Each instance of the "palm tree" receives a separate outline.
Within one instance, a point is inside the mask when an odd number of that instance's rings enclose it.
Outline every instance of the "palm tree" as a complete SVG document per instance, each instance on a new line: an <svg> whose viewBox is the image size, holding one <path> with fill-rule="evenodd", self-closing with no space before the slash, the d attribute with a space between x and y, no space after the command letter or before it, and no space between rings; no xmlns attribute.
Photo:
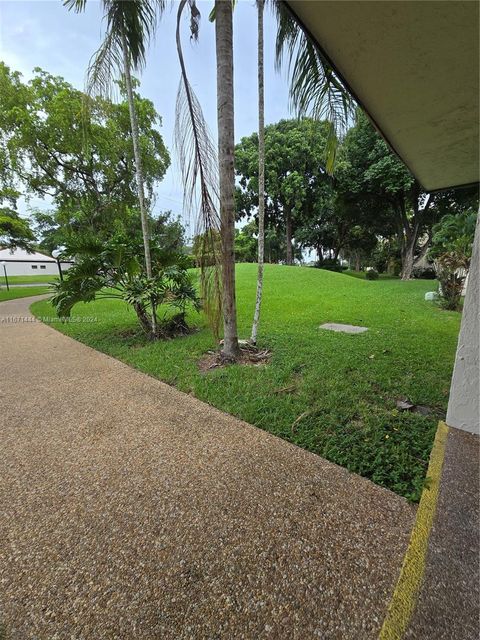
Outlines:
<svg viewBox="0 0 480 640"><path fill-rule="evenodd" d="M258 36L258 124L259 128L258 135L259 140L258 155L259 164L258 171L259 172L258 185L259 200L258 207L258 269L257 280L256 301L250 341L254 345L256 345L263 289L264 261L264 247L265 233L264 229L265 217L265 142L264 119L264 37L263 28L264 6L264 0L257 0Z"/></svg>
<svg viewBox="0 0 480 640"><path fill-rule="evenodd" d="M228 360L237 360L239 353L235 291L234 217L234 128L232 15L234 0L216 0L209 18L215 21L217 68L217 99L220 230L222 246L222 275L224 340L223 355ZM346 129L353 105L349 95L311 40L307 36L282 2L275 2L279 23L277 42L277 62L278 66L286 55L289 59L289 69L291 73L291 100L300 115L310 110L313 117L320 119L328 119L331 124L327 148L327 170L332 172L338 140ZM264 179L263 84L263 37L263 18L264 0L259 5L259 181ZM259 269L256 304L252 332L252 342L256 341L263 284L264 186L259 184ZM199 105L195 104L191 111L191 129L195 132ZM195 154L194 166L202 162L202 154ZM199 27L194 20L194 38ZM204 197L201 177L202 207ZM185 76L185 87L189 86ZM211 158L207 152L203 157ZM181 56L182 74L184 69ZM204 128L201 120L200 129Z"/></svg>
<svg viewBox="0 0 480 640"><path fill-rule="evenodd" d="M146 59L146 49L148 42L156 27L157 12L162 13L165 7L165 0L103 0L104 14L107 24L106 33L103 43L91 59L88 70L87 94L108 94L111 90L114 77L123 72L129 110L136 175L137 190L142 230L146 273L149 279L153 277L150 245L150 234L148 216L145 200L144 182L138 123L131 73L132 66L137 72L144 67ZM84 10L87 0L67 0L65 3L68 8L74 8L77 12ZM157 333L157 323L155 305L152 299L152 328L153 338Z"/></svg>
<svg viewBox="0 0 480 640"><path fill-rule="evenodd" d="M317 46L298 22L284 2L278 1L274 3L278 26L276 42L276 65L278 69L286 62L290 80L290 96L291 104L299 117L307 115L315 119L328 121L330 125L326 153L326 167L328 174L333 172L338 144L345 134L355 115L355 102Z"/></svg>
<svg viewBox="0 0 480 640"><path fill-rule="evenodd" d="M234 136L232 12L234 1L215 0L213 15L215 19L217 65L218 149L220 215L220 229L222 244L222 285L224 337L223 357L235 361L239 353L237 330L235 288L234 221ZM277 38L277 65L288 54L291 77L291 99L299 114L311 111L313 117L330 119L331 131L328 148L327 169L332 170L339 136L347 126L352 101L331 68L282 2L276 1L274 5L279 19L279 28ZM166 0L103 0L107 22L107 35L89 70L89 87L109 86L113 72L123 67L126 82L129 68L139 69L144 66L146 44L155 30L157 17L165 8ZM204 125L198 102L192 100L192 94L183 67L184 91L194 139L200 119L200 130ZM197 36L199 13L194 0L181 0L181 9L187 3L191 9L193 36ZM205 201L209 216L214 209L211 194L205 195L201 183L202 212L205 216ZM194 169L186 169L192 178L191 184L196 183L196 173L206 154L195 154ZM64 4L79 11L84 9L87 0L66 0ZM136 153L137 178L143 185L140 155ZM129 98L130 114L135 111L132 89ZM195 138L193 144L200 148L203 143ZM132 138L135 136L134 116L132 122ZM141 226L147 230L145 239L148 246L148 226ZM130 59L124 55L126 44ZM148 251L146 247L145 258L148 265ZM139 184L139 200L142 188Z"/></svg>
<svg viewBox="0 0 480 640"><path fill-rule="evenodd" d="M237 359L240 351L238 343L235 286L235 269L234 236L235 222L234 199L235 180L234 171L234 99L233 76L233 50L232 1L215 0L215 23L217 70L217 106L218 140L219 188L222 252L223 309L224 339L222 354L225 359L233 361Z"/></svg>
<svg viewBox="0 0 480 640"><path fill-rule="evenodd" d="M188 79L182 46L180 29L182 15L185 8L189 9L191 39L197 40L200 16L195 0L181 0L178 6L176 32L176 42L181 72L181 78L177 96L175 127L175 142L184 188L184 209L190 211L198 207L198 213L196 222L197 262L200 269L200 285L204 311L215 336L219 337L219 327L222 314L222 261L219 249L220 221L217 204L218 200L218 164L216 150L199 102Z"/></svg>
<svg viewBox="0 0 480 640"><path fill-rule="evenodd" d="M143 171L139 137L138 120L134 97L130 67L130 56L124 32L121 33L124 67L124 76L128 102L133 146L135 163L137 188L144 246L146 271L148 279L152 277L152 268L150 250L150 238L148 222L148 216L145 204L145 200Z"/></svg>

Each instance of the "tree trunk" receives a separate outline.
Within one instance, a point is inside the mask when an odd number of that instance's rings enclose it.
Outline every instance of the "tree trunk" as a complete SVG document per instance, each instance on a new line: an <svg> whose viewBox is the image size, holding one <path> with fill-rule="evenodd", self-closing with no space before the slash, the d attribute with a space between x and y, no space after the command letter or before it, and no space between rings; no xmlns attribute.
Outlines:
<svg viewBox="0 0 480 640"><path fill-rule="evenodd" d="M291 210L289 206L285 206L285 215L286 237L286 265L293 265L293 257L292 234L292 229Z"/></svg>
<svg viewBox="0 0 480 640"><path fill-rule="evenodd" d="M222 251L223 318L224 322L224 344L222 352L224 357L231 360L237 359L239 352L236 311L235 282L234 227L235 222L234 209L234 190L235 186L234 167L234 99L233 76L233 47L232 2L223 0L215 0L215 21L217 72L217 102L219 185Z"/></svg>
<svg viewBox="0 0 480 640"><path fill-rule="evenodd" d="M402 230L400 240L402 265L401 276L401 280L410 280L412 277L412 273L415 260L415 252L418 243L420 232L425 215L429 208L432 201L431 194L428 197L423 210L419 210L420 185L416 180L412 190L412 199L413 217L410 221L405 214L404 206L403 204L402 217L403 233Z"/></svg>
<svg viewBox="0 0 480 640"><path fill-rule="evenodd" d="M144 306L138 303L134 303L133 306L136 313L138 319L143 330L149 338L153 337L152 323L151 325L150 319L146 311Z"/></svg>
<svg viewBox="0 0 480 640"><path fill-rule="evenodd" d="M258 115L259 137L259 148L258 152L259 162L259 187L258 191L259 195L258 214L258 266L256 300L251 336L251 343L256 345L262 297L263 287L264 261L264 247L265 231L264 227L265 209L265 199L264 195L265 189L265 148L264 125L264 36L263 32L264 0L257 0L258 24Z"/></svg>
<svg viewBox="0 0 480 640"><path fill-rule="evenodd" d="M143 175L142 162L140 150L138 122L135 106L130 68L130 63L128 49L125 35L122 31L122 44L124 64L124 71L131 126L133 148L134 154L139 205L143 238L145 262L147 277L152 279L152 268L150 248L150 237L148 219L145 204L144 186ZM156 309L152 299L152 331L155 336L157 330Z"/></svg>
<svg viewBox="0 0 480 640"><path fill-rule="evenodd" d="M407 227L404 229L403 242L400 243L401 249L401 257L402 267L400 277L401 275L401 280L408 280L412 279L412 274L415 258L415 251L418 240L418 219L414 220L413 228Z"/></svg>
<svg viewBox="0 0 480 640"><path fill-rule="evenodd" d="M361 266L360 257L359 253L356 253L355 256L355 270L356 272L360 272Z"/></svg>
<svg viewBox="0 0 480 640"><path fill-rule="evenodd" d="M414 258L415 242L407 241L402 249L401 253L402 267L401 276L401 280L408 280L412 279L412 274L414 262Z"/></svg>

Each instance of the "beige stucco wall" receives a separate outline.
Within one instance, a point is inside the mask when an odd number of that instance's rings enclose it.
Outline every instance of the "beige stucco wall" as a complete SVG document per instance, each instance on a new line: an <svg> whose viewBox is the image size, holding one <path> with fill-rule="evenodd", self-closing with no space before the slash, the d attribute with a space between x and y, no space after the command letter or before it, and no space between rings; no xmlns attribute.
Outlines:
<svg viewBox="0 0 480 640"><path fill-rule="evenodd" d="M446 421L448 425L474 433L479 434L480 426L480 360L479 356L480 350L480 210L477 221L473 252L458 344L455 365L452 380Z"/></svg>

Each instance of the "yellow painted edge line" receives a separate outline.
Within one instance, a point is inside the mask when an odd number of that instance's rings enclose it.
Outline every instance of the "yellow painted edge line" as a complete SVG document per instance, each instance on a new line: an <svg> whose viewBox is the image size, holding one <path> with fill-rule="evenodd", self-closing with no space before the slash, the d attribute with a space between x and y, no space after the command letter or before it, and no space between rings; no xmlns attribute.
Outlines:
<svg viewBox="0 0 480 640"><path fill-rule="evenodd" d="M441 475L448 432L448 427L442 420L438 425L435 439L430 457L425 486L423 490L410 539L401 570L378 640L401 640L406 631L414 611L421 587L425 569L429 538L436 509L439 492Z"/></svg>

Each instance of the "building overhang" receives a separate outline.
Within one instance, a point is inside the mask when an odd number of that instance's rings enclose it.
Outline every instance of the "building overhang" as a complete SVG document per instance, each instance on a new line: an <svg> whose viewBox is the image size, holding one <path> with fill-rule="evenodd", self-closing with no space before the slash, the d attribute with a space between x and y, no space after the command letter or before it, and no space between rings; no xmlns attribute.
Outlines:
<svg viewBox="0 0 480 640"><path fill-rule="evenodd" d="M476 1L462 0L405 1L337 0L288 0L286 4L315 41L386 140L427 191L432 191L477 183L479 179L479 5Z"/></svg>

